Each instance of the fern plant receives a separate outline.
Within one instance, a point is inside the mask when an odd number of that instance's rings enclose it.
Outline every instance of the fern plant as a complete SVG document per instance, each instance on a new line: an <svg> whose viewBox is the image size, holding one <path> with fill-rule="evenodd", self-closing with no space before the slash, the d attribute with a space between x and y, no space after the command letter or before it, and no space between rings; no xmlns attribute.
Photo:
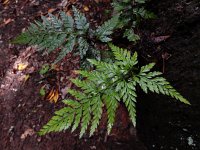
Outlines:
<svg viewBox="0 0 200 150"><path fill-rule="evenodd" d="M114 0L112 4L113 10L113 16L117 15L121 16L119 17L119 21L117 27L118 28L124 28L124 32L123 36L132 42L135 42L141 38L135 33L135 29L139 23L141 19L150 19L155 17L155 15L151 12L146 10L143 5L148 0Z"/></svg>
<svg viewBox="0 0 200 150"><path fill-rule="evenodd" d="M74 51L74 53L80 55L82 61L87 57L95 58L100 59L100 52L96 49L96 45L95 45L97 41L104 42L108 42L112 40L109 36L113 33L113 30L117 24L118 20L117 16L106 22L100 26L96 29L92 29L85 16L73 6L72 8L73 16L69 16L64 12L60 12L58 17L49 13L47 17L43 16L41 18L43 22L35 21L35 23L31 23L29 28L22 34L15 38L14 43L37 45L41 51L45 49L45 52L49 53L56 49L60 48L61 50L57 58L54 63L58 62L68 53Z"/></svg>
<svg viewBox="0 0 200 150"><path fill-rule="evenodd" d="M40 136L53 131L60 131L65 130L72 127L72 132L80 126L80 136L81 138L90 126L90 136L93 135L99 124L102 114L104 105L106 107L107 113L107 131L109 135L114 124L116 111L119 104L119 102L123 102L127 109L131 120L134 126L136 125L136 99L137 95L136 91L136 87L138 84L145 93L149 91L170 96L186 104L191 104L174 89L166 79L160 76L163 73L156 71L151 71L151 70L155 64L151 63L140 68L138 67L137 52L132 55L128 50L117 47L109 43L109 45L115 57L115 61L111 63L91 59L87 60L95 66L96 66L96 70L92 71L79 71L77 72L83 76L85 80L81 80L77 78L71 80L80 90L71 89L68 91L75 99L67 99L63 101L67 106L55 112L55 116L39 131Z"/></svg>

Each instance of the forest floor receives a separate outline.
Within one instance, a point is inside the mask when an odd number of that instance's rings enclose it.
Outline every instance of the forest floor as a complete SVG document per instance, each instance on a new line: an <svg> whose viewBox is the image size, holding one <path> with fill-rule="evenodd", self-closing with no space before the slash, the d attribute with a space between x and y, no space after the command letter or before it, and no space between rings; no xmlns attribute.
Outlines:
<svg viewBox="0 0 200 150"><path fill-rule="evenodd" d="M153 61L157 63L157 67L179 92L191 102L192 106L187 106L167 97L153 94L145 96L143 92L139 93L137 108L137 130L130 125L123 107L119 108L115 125L111 135L107 137L104 121L94 136L90 138L86 136L82 139L79 139L78 132L74 133L67 131L63 133L53 133L40 137L36 133L51 117L54 111L63 106L61 99L66 95L66 91L71 85L69 78L76 76L73 71L79 68L79 58L73 56L69 53L59 65L57 70L50 73L48 77L41 77L38 71L44 64L52 62L54 54L47 56L42 56L36 52L35 47L22 46L10 44L10 41L15 37L35 19L39 20L41 15L46 15L49 11L55 14L61 9L67 12L73 3L84 12L91 22L100 24L108 17L104 15L104 9L110 9L109 4L109 0L84 0L84 2L72 0L55 1L43 0L23 0L14 1L4 0L0 2L0 128L0 145L2 150L39 150L90 149L109 149L160 150L200 150L200 94L199 92L200 86L200 0L155 0L148 3L148 8L156 14L157 18L149 21L142 22L140 29L141 40L136 46L144 63ZM51 103L40 96L39 91L44 84L48 84L50 88L55 88L55 85L59 85L60 97L57 103ZM26 68L21 70L18 68L20 64L27 64ZM29 79L25 80L28 76L29 74ZM163 38L166 40L158 40Z"/></svg>

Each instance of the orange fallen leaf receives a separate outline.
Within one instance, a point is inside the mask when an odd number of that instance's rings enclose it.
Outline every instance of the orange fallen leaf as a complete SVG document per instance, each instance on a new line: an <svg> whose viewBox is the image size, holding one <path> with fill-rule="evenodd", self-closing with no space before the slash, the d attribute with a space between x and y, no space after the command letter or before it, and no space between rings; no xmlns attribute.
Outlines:
<svg viewBox="0 0 200 150"><path fill-rule="evenodd" d="M89 8L86 6L84 6L83 10L84 8L84 11L89 11Z"/></svg>
<svg viewBox="0 0 200 150"><path fill-rule="evenodd" d="M10 1L8 0L3 0L3 5L6 5L10 3Z"/></svg>
<svg viewBox="0 0 200 150"><path fill-rule="evenodd" d="M48 13L51 13L55 11L57 9L53 8L50 8L48 11Z"/></svg>
<svg viewBox="0 0 200 150"><path fill-rule="evenodd" d="M28 62L23 62L25 63L19 63L17 66L17 70L21 71L25 69L26 69L27 65L28 67Z"/></svg>
<svg viewBox="0 0 200 150"><path fill-rule="evenodd" d="M52 102L56 103L57 102L59 97L59 93L58 88L52 88L48 94L47 93L46 99L48 99L52 104Z"/></svg>

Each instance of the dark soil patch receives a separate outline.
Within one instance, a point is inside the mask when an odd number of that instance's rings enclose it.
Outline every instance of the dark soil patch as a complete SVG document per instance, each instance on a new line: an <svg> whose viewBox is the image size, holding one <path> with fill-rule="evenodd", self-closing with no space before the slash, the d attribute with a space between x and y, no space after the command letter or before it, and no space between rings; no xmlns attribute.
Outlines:
<svg viewBox="0 0 200 150"><path fill-rule="evenodd" d="M147 46L148 49L152 49L155 51L147 51L145 52L154 57L156 53L156 59L160 65L163 64L162 59L162 54L166 52L172 56L167 60L165 60L165 76L174 86L179 91L187 98L189 99L192 105L190 106L186 106L182 104L173 102L173 99L170 99L164 96L150 95L152 96L141 96L138 106L138 131L142 140L146 145L148 149L157 150L163 149L166 150L172 149L173 150L179 149L184 150L200 150L200 132L199 128L200 124L199 118L200 114L200 96L199 92L200 86L200 48L200 2L193 0L188 1L180 0L168 0L166 1L156 1L152 2L151 6L158 16L158 18L150 23L148 28L145 27L145 34L154 32L154 34L158 36L163 35L169 35L171 36L166 42L155 45ZM154 53L160 48L160 52Z"/></svg>

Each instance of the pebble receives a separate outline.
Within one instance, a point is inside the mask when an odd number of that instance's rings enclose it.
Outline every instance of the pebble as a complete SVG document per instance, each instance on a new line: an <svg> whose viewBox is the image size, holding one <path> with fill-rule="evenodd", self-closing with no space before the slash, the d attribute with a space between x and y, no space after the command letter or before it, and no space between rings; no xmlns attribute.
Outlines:
<svg viewBox="0 0 200 150"><path fill-rule="evenodd" d="M195 146L194 141L192 138L193 137L189 137L187 138L188 142L188 145L191 146Z"/></svg>

